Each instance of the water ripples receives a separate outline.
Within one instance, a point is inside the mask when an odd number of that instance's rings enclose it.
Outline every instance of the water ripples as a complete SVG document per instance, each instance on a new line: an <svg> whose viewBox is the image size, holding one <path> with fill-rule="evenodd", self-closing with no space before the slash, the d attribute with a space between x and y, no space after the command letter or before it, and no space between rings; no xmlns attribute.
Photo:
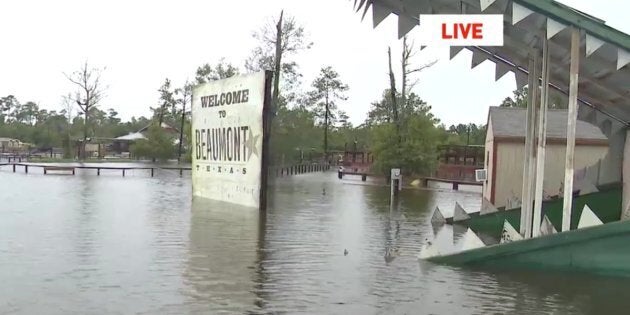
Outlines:
<svg viewBox="0 0 630 315"><path fill-rule="evenodd" d="M0 168L0 313L49 314L85 313L192 314L295 314L473 314L506 313L528 314L545 313L569 314L610 313L630 307L630 303L623 297L630 287L624 280L576 275L493 272L440 266L418 261L416 257L424 240L439 232L440 243L450 244L462 232L450 227L434 230L429 222L433 207L438 206L447 214L457 200L468 210L479 206L479 196L472 193L441 191L403 191L399 203L390 208L388 189L351 180L339 181L333 173L303 175L274 180L268 214L191 197L189 179L165 172L153 178L134 173L124 178L112 175L97 177L86 173L75 176L49 176L16 174ZM385 260L387 249L397 251L397 256Z"/></svg>

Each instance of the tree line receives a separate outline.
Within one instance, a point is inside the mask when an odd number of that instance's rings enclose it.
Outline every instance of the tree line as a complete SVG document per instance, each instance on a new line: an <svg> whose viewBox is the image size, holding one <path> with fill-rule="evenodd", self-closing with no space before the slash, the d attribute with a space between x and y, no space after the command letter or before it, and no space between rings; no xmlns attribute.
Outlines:
<svg viewBox="0 0 630 315"><path fill-rule="evenodd" d="M304 29L293 17L281 13L279 18L271 20L251 35L257 44L241 67L222 59L198 66L193 79L178 87L167 77L156 91L158 102L149 108L150 117L133 117L124 123L113 108L102 111L104 88L99 75L106 69L92 68L85 62L77 71L64 75L77 89L61 98L63 109L59 111L42 109L34 102L21 103L12 95L0 98L0 137L13 137L32 144L35 148L63 147L68 156L72 156L73 144L77 142L84 146L92 138L115 138L151 125L146 135L147 139L137 141L131 149L135 156L157 159L179 158L190 161L190 106L192 86L240 74L275 69L272 95L273 119L271 130L272 164L289 164L322 157L337 159L330 152L354 149L373 152L376 170L387 174L392 167L401 167L405 173L430 173L437 165L437 146L443 144L483 144L485 139L485 125L463 124L447 127L431 113L431 106L412 90L418 83L416 74L433 65L434 61L418 66L413 57L418 50L404 37L402 44L402 53L399 62L387 51L390 85L383 89L382 97L374 101L364 122L355 127L349 120L348 114L339 108L339 103L348 100L346 93L350 88L332 66L323 66L314 80L308 84L303 84L301 71L295 57L314 46ZM160 127L164 123L181 130L178 135L167 133Z"/></svg>

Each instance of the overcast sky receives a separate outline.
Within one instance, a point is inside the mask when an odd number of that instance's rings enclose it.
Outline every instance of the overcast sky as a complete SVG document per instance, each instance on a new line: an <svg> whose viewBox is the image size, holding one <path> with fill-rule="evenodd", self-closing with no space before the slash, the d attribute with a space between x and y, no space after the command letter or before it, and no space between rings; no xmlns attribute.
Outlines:
<svg viewBox="0 0 630 315"><path fill-rule="evenodd" d="M149 114L149 106L156 106L158 99L157 90L167 76L177 85L193 78L196 67L206 62L215 63L222 57L240 67L256 43L250 34L284 9L303 24L315 46L297 57L303 76L303 89L307 89L321 67L331 65L350 87L348 100L340 104L340 108L349 113L352 123L359 124L364 120L371 102L377 100L388 85L386 52L388 46L392 46L397 61L401 44L397 39L397 19L393 14L373 30L370 12L362 23L359 14L352 11L352 1L342 0L298 1L294 0L241 0L219 1L212 0L148 1L23 0L0 2L0 44L0 96L14 94L22 103L31 100L48 109L61 110L61 96L74 90L62 73L75 71L86 58L92 66L107 67L102 78L108 87L101 109L115 108L123 119ZM448 51L428 48L417 54L413 62L419 65L438 58L437 64L419 75L419 84L414 90L433 107L433 112L447 125L466 122L485 123L488 107L499 103L515 89L514 75L508 75L494 83L494 64L487 62L470 71L470 53L464 50L453 61L448 61ZM566 4L605 20L608 25L630 34L630 25L627 21L630 3L624 0L561 0Z"/></svg>

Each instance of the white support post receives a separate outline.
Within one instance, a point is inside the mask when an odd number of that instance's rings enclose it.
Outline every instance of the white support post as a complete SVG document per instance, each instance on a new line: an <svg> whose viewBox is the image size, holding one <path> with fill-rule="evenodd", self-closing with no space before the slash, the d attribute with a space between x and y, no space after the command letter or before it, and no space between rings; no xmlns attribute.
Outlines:
<svg viewBox="0 0 630 315"><path fill-rule="evenodd" d="M549 79L549 60L548 41L545 35L542 39L543 44L542 57L542 79L539 117L538 126L538 142L536 164L536 178L534 202L533 217L532 237L536 237L540 236L540 232L542 209L543 189L544 181L546 146L547 115L548 105Z"/></svg>
<svg viewBox="0 0 630 315"><path fill-rule="evenodd" d="M570 230L573 192L574 158L577 112L577 106L579 70L580 36L579 28L573 27L571 38L571 56L570 67L569 90L569 96L567 128L567 138L566 151L564 189L562 228L562 232Z"/></svg>
<svg viewBox="0 0 630 315"><path fill-rule="evenodd" d="M532 48L529 55L528 73L528 91L529 89L527 104L526 129L525 141L524 160L521 212L520 231L524 238L530 238L532 229L532 190L534 182L534 175L535 155L534 148L535 144L534 140L535 134L536 108L536 98L538 82L538 75L536 70L538 62L538 52Z"/></svg>

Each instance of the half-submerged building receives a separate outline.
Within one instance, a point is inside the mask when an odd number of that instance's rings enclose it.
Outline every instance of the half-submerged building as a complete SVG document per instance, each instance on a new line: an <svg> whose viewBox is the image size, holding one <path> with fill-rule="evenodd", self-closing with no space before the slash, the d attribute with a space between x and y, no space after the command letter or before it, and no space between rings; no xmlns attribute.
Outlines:
<svg viewBox="0 0 630 315"><path fill-rule="evenodd" d="M483 183L483 196L497 207L503 207L510 209L520 207L521 203L525 146L527 109L523 108L491 107L489 111L485 147L485 168L487 172L486 179ZM575 138L574 171L575 190L585 193L594 192L592 187L618 181L618 178L607 177L602 168L602 164L608 152L608 140L599 127L588 122L582 121L577 121ZM562 194L565 165L567 130L567 110L548 110L547 120L545 170L543 185L543 198L547 200Z"/></svg>

